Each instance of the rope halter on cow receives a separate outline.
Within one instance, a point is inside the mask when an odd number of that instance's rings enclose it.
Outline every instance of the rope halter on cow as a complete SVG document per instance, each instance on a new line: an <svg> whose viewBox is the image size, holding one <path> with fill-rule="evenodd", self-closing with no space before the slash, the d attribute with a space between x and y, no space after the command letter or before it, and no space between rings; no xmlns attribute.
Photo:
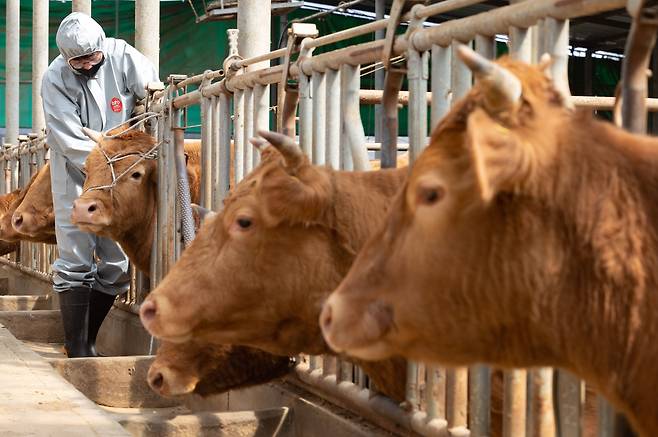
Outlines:
<svg viewBox="0 0 658 437"><path fill-rule="evenodd" d="M89 187L83 190L83 193L90 191L101 190L108 190L113 194L113 188L117 185L118 181L132 170L144 160L152 160L157 159L157 150L163 141L158 142L146 152L133 152L120 154L110 157L101 146L100 141L104 139L112 139L124 134L150 119L158 116L158 114L153 112L148 112L126 120L125 122L111 128L107 132L111 131L122 125L135 121L135 123L120 132L110 135L92 130L85 127L82 128L83 132L91 139L97 142L97 147L103 155L110 169L112 180L110 184ZM118 175L117 175L113 164L133 156L138 156L138 159Z"/></svg>

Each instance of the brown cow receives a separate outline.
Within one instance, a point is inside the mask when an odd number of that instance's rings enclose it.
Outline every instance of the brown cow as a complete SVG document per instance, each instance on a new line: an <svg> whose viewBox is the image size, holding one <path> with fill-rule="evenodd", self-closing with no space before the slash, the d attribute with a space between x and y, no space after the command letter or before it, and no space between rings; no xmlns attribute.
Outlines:
<svg viewBox="0 0 658 437"><path fill-rule="evenodd" d="M273 355L256 349L239 346L229 346L193 343L177 344L164 342L159 348L157 355L149 370L147 380L152 389L163 396L173 396L194 393L205 396L265 383L282 377L289 373L294 366L294 359L287 357Z"/></svg>
<svg viewBox="0 0 658 437"><path fill-rule="evenodd" d="M52 203L52 195L49 197L44 194L43 188L46 184L50 187L50 179L49 164L39 170L31 179L26 186L20 189L7 209L5 213L0 216L0 239L10 242L17 242L22 240L39 243L56 244L54 224L54 217L52 217L52 222L46 219L42 228L34 229L34 235L29 235L21 233L15 230L12 225L12 220L13 214L31 192L33 188L41 194L31 197L40 209L44 204L47 206L48 200ZM47 211L44 211L44 218L48 217ZM44 174L48 177L43 178Z"/></svg>
<svg viewBox="0 0 658 437"><path fill-rule="evenodd" d="M142 320L148 330L166 340L179 342L194 338L199 341L254 346L275 354L292 355L303 352L317 354L328 352L317 325L320 306L328 290L337 285L370 231L370 225L379 221L406 174L406 169L371 172L337 172L325 167L311 166L295 144L278 144L284 156L272 148L264 148L261 164L237 185L226 201L223 212L203 224L197 237L159 287L153 291L142 306ZM365 370L388 395L398 400L404 399L405 364L402 359L367 365ZM304 196L315 187L324 194L313 199ZM190 298L194 289L203 291ZM276 142L281 136L269 136Z"/></svg>
<svg viewBox="0 0 658 437"><path fill-rule="evenodd" d="M156 212L157 182L157 161L153 159L144 159L133 168L110 189L91 189L95 187L109 185L112 181L111 171L101 150L97 147L93 149L88 156L85 165L87 175L83 188L83 193L74 203L71 221L81 229L117 241L137 268L148 275L150 267L151 247L154 234L154 227ZM114 162L115 175L119 175L140 159L139 154L148 152L155 144L155 138L143 132L132 130L114 138L102 138L99 145L109 157L132 154L128 158ZM185 150L188 156L188 175L192 201L198 204L200 181L200 141L185 143Z"/></svg>
<svg viewBox="0 0 658 437"><path fill-rule="evenodd" d="M25 235L30 241L45 242L51 244L56 244L55 235L55 220L52 196L50 170L50 166L48 163L42 167L32 180L26 193L23 199L13 213L11 217L11 225L21 236Z"/></svg>
<svg viewBox="0 0 658 437"><path fill-rule="evenodd" d="M658 143L657 139L629 134L584 112L572 112L564 107L562 98L540 69L506 59L492 64L463 47L459 53L478 78L472 92L452 109L432 134L431 145L421 154L384 224L360 253L348 276L327 302L320 320L326 340L337 350L372 360L396 354L435 362L462 365L481 362L502 366L551 366L567 368L594 385L626 415L641 436L658 436L657 370L658 352L654 336L658 329Z"/></svg>

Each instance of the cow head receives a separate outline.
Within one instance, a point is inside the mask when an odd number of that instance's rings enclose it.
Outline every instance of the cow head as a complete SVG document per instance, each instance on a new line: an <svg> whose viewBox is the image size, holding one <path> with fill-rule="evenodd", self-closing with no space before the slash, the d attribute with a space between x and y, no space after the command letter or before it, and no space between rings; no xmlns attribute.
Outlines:
<svg viewBox="0 0 658 437"><path fill-rule="evenodd" d="M50 165L46 164L36 175L30 185L23 200L13 213L11 217L11 224L18 233L26 235L34 239L41 239L46 240L53 237L55 233L55 220L51 188Z"/></svg>
<svg viewBox="0 0 658 437"><path fill-rule="evenodd" d="M87 133L98 141L98 146L90 152L85 163L86 178L81 196L74 202L71 219L80 229L116 240L121 239L126 233L139 229L144 230L153 220L155 209L157 176L155 159L146 155L155 146L155 139L146 133L135 130L131 130L112 138L104 137L99 134Z"/></svg>
<svg viewBox="0 0 658 437"><path fill-rule="evenodd" d="M288 357L278 356L247 347L204 344L189 342L178 344L164 342L158 350L157 355L149 370L147 378L150 387L157 393L163 396L176 396L194 393L205 396L223 393L227 391L267 382L283 376L290 372L294 364L294 360Z"/></svg>
<svg viewBox="0 0 658 437"><path fill-rule="evenodd" d="M223 210L216 216L205 221L195 239L160 285L149 294L140 311L142 322L152 334L167 341L180 342L193 338L217 343L250 345L276 354L289 355L303 350L310 352L324 346L316 320L327 287L332 288L347 270L354 254L340 244L327 226L321 225L332 212L333 187L329 170L311 165L297 145L289 138L276 133L260 132L274 147L261 145L261 164L239 183L225 201Z"/></svg>
<svg viewBox="0 0 658 437"><path fill-rule="evenodd" d="M27 186L9 193L3 203L7 206L5 210L0 217L0 239L10 242L18 242L25 236L15 230L12 225L12 219L14 211L19 207L26 195L32 182L36 178L35 174Z"/></svg>
<svg viewBox="0 0 658 437"><path fill-rule="evenodd" d="M510 320L524 320L533 312L528 292L540 284L548 290L560 276L551 276L560 264L564 247L546 222L556 216L547 212L550 196L546 191L552 189L560 144L558 137L571 114L543 70L506 59L491 63L463 46L458 54L474 73L476 81L472 90L440 123L433 133L430 146L422 153L413 167L407 183L394 202L383 227L373 235L360 253L346 278L325 304L320 320L325 338L332 348L365 359L379 359L394 354L420 359L433 359L446 363L461 364L498 359L489 355L495 349L505 354L505 346L496 347L510 328ZM523 314L517 319L511 314L517 309Z"/></svg>
<svg viewBox="0 0 658 437"><path fill-rule="evenodd" d="M20 204L22 189L18 189L6 194L0 195L0 240L11 242L15 242L19 240L19 235L11 226L11 217L16 207Z"/></svg>

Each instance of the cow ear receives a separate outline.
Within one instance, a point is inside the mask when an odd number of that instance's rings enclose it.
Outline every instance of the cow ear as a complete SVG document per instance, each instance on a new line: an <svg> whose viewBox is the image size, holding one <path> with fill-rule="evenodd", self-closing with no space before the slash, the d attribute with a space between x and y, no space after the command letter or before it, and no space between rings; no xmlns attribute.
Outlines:
<svg viewBox="0 0 658 437"><path fill-rule="evenodd" d="M485 202L491 201L498 192L513 190L524 180L530 169L530 152L527 146L518 137L517 133L505 127L489 116L485 110L477 108L469 116L467 124L466 140L480 197Z"/></svg>

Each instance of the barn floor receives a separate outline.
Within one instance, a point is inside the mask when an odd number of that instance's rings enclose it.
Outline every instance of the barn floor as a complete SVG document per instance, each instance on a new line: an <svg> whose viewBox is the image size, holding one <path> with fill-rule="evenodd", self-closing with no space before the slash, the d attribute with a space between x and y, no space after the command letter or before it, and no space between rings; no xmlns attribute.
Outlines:
<svg viewBox="0 0 658 437"><path fill-rule="evenodd" d="M152 356L134 356L68 359L63 352L63 332L57 304L50 296L48 284L35 284L34 280L7 266L0 266L0 435L25 436L43 435L56 436L211 436L276 436L285 437L308 436L388 436L392 435L356 417L289 383L274 383L207 398L191 396L174 400L159 397L148 388L145 379Z"/></svg>

